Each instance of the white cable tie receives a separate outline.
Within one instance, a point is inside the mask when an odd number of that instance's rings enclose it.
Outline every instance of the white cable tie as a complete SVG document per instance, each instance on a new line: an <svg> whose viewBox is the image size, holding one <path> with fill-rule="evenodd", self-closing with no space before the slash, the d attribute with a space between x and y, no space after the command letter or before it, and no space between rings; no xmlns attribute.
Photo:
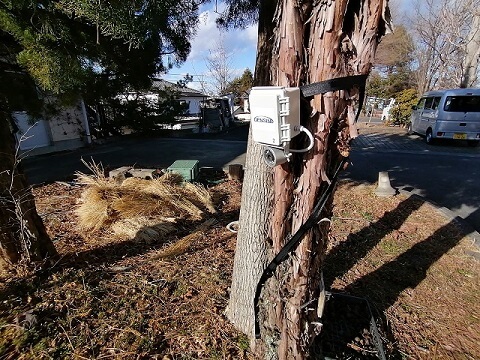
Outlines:
<svg viewBox="0 0 480 360"><path fill-rule="evenodd" d="M238 231L239 230L235 230L234 231L233 226L237 226L238 229L239 220L238 222L238 220L236 221L230 222L226 227L229 231L233 233L237 233Z"/></svg>
<svg viewBox="0 0 480 360"><path fill-rule="evenodd" d="M309 307L307 306L313 303L313 302L317 300L318 299L312 299L310 300L304 304L299 307L300 310L304 310L302 309Z"/></svg>
<svg viewBox="0 0 480 360"><path fill-rule="evenodd" d="M310 141L310 143L308 147L303 149L297 149L299 150L294 149L290 149L290 152L300 153L307 152L313 148L314 144L314 139L312 134L309 130L302 126L300 126L299 131L302 132L306 133Z"/></svg>
<svg viewBox="0 0 480 360"><path fill-rule="evenodd" d="M323 222L327 222L331 223L331 219L325 218L321 218L323 219L319 220L317 224L319 224Z"/></svg>

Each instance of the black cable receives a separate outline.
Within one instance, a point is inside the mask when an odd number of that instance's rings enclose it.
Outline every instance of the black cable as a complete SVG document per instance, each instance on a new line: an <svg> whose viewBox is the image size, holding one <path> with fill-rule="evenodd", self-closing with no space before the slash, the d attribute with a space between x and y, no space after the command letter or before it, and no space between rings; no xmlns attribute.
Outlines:
<svg viewBox="0 0 480 360"><path fill-rule="evenodd" d="M260 328L258 316L259 310L259 306L258 304L262 289L268 279L273 276L276 269L283 261L287 259L289 254L296 249L306 232L319 222L321 213L328 200L330 195L333 191L339 174L347 160L346 158L343 158L335 172L331 181L327 188L320 198L306 222L301 226L264 270L257 284L254 300L255 337L258 339L261 337L260 332Z"/></svg>

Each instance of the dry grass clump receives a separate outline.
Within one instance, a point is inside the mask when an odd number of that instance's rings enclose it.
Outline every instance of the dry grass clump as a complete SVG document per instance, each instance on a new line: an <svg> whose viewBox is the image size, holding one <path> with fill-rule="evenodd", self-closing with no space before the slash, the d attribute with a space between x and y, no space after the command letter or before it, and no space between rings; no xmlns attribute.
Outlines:
<svg viewBox="0 0 480 360"><path fill-rule="evenodd" d="M90 234L100 230L113 233L115 237L124 238L134 238L149 241L158 236L171 232L174 228L173 223L178 219L195 220L201 220L205 213L215 213L210 195L204 188L183 181L181 175L169 173L157 179L147 180L136 178L127 178L120 185L116 180L105 177L101 166L94 163L88 166L93 174L89 175L77 173L77 182L87 186L81 197L81 203L76 212L81 230Z"/></svg>
<svg viewBox="0 0 480 360"><path fill-rule="evenodd" d="M115 222L111 225L111 229L115 235L117 237L121 239L134 239L141 240L147 243L152 243L162 235L167 234L175 230L174 222L166 221L163 223L158 223L154 219L150 219L145 217L137 217L139 218L123 219Z"/></svg>
<svg viewBox="0 0 480 360"><path fill-rule="evenodd" d="M164 259L176 256L184 253L190 247L192 243L196 241L203 236L206 231L210 228L216 224L216 219L210 218L203 222L195 231L163 249L157 254L150 259L150 261L155 260Z"/></svg>
<svg viewBox="0 0 480 360"><path fill-rule="evenodd" d="M92 175L88 175L80 172L76 172L77 181L79 184L101 188L115 188L115 183L111 181L108 177L105 177L104 170L101 164L97 164L93 161L89 163L82 159L82 163L92 172Z"/></svg>

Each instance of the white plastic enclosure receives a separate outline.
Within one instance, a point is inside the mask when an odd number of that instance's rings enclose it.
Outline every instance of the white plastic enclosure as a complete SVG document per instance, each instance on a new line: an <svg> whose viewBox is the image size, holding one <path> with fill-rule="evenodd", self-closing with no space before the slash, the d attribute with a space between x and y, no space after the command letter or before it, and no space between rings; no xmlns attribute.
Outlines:
<svg viewBox="0 0 480 360"><path fill-rule="evenodd" d="M251 112L252 136L254 141L263 144L278 147L282 147L300 132L300 88L270 87L253 87L250 93L249 99Z"/></svg>

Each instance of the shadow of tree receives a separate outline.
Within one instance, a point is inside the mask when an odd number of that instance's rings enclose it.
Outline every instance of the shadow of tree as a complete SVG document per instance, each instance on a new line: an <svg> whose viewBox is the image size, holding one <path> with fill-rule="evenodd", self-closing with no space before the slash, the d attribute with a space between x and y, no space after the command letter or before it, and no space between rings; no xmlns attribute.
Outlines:
<svg viewBox="0 0 480 360"><path fill-rule="evenodd" d="M466 234L460 231L455 221L452 221L437 230L430 236L424 240L416 244L393 260L383 265L376 270L364 276L346 287L344 291L367 297L373 301L377 307L382 312L395 303L401 292L409 288L415 288L421 281L425 279L428 269L446 253L451 249L457 245Z"/></svg>
<svg viewBox="0 0 480 360"><path fill-rule="evenodd" d="M480 150L466 140L442 139L437 138L434 144L427 144L422 136L415 134L408 134L407 129L396 127L378 126L358 128L360 136L353 141L353 146L357 148L384 148L397 149L399 150L408 148L422 151L433 152L439 152L446 149L453 152L474 153L478 153Z"/></svg>
<svg viewBox="0 0 480 360"><path fill-rule="evenodd" d="M324 265L324 270L325 284L327 288L331 285L334 279L343 275L354 266L356 262L366 256L370 250L376 246L387 234L396 229L399 229L409 216L423 204L422 200L414 196L410 196L399 204L394 210L386 212L382 218L359 231L348 236L347 239L329 251L326 257Z"/></svg>
<svg viewBox="0 0 480 360"><path fill-rule="evenodd" d="M426 278L428 269L451 249L455 247L470 231L460 228L455 219L437 230L427 238L417 243L391 261L382 265L374 271L360 278L346 286L342 292L357 297L368 299L374 306L380 317L383 333L390 340L388 354L389 358L402 358L393 347L395 340L391 331L387 328L384 314L386 310L396 302L402 292L407 289L416 287ZM327 288L331 286L334 279L345 274L392 230L397 229L404 223L408 216L422 205L423 201L415 197L410 197L398 205L396 209L386 213L381 219L357 232L348 236L347 240L332 249L327 255L324 269ZM337 314L330 314L326 312L324 318L324 332L334 331L336 322L340 321L340 314L350 311L352 307L351 303L342 309L336 309ZM360 319L347 324L350 334L362 334L365 328L365 319ZM326 341L324 337L316 340L317 342ZM341 339L348 342L353 339Z"/></svg>
<svg viewBox="0 0 480 360"><path fill-rule="evenodd" d="M148 233L155 233L158 227L164 224L157 224L154 226L144 227L139 230L136 237L132 239L118 242L114 242L82 251L69 253L64 256L56 267L58 269L63 269L69 267L80 269L86 267L90 267L100 265L112 264L120 260L145 254L153 250L157 250L167 245L173 244L180 239L196 231L208 218L205 218L201 220L192 222L185 222L176 224L176 230L170 233L160 236L156 239L152 239L145 241L143 234ZM217 225L212 226L224 226L237 217L239 212L224 213L219 219L213 216L207 217L217 220ZM46 271L50 273L56 269L47 269Z"/></svg>

